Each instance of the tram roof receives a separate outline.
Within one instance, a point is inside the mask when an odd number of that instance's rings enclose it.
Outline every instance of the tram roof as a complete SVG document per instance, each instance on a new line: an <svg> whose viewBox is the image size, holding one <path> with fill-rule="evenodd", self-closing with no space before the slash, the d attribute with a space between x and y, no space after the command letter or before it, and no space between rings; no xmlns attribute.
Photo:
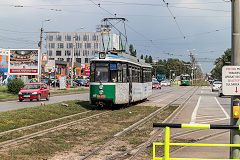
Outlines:
<svg viewBox="0 0 240 160"><path fill-rule="evenodd" d="M144 60L140 59L137 58L125 53L121 53L120 55L110 54L106 54L106 58L104 59L99 59L99 55L94 56L92 60L91 58L91 61L113 61L128 62L136 65L140 65L144 67L153 67L149 64L147 62L146 64Z"/></svg>

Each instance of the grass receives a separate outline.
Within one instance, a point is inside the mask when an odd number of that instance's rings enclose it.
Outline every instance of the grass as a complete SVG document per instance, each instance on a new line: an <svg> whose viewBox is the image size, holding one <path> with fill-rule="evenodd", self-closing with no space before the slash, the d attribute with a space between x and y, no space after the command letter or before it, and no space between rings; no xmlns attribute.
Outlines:
<svg viewBox="0 0 240 160"><path fill-rule="evenodd" d="M78 88L76 89L59 89L55 91L51 91L51 94L54 95L62 94L71 93L77 93L86 92L90 90L87 88Z"/></svg>
<svg viewBox="0 0 240 160"><path fill-rule="evenodd" d="M68 107L64 107L60 104L62 103L51 104L44 106L39 106L10 111L4 112L0 112L0 132L6 131L8 130L17 128L30 125L37 123L43 122L49 120L58 118L78 113L86 111L91 109L92 107L88 102L80 101L65 101L67 102L62 102L69 105Z"/></svg>
<svg viewBox="0 0 240 160"><path fill-rule="evenodd" d="M17 99L18 97L18 95L10 93L9 91L8 93L8 90L6 86L2 86L1 88L0 86L0 100L4 100Z"/></svg>
<svg viewBox="0 0 240 160"><path fill-rule="evenodd" d="M147 116L158 109L157 107L135 106L130 106L132 107L118 109L106 115L95 118L93 118L89 121L84 122L79 125L77 125L38 137L34 138L32 141L15 148L10 149L9 151L4 153L0 153L0 158L4 160L5 159L22 159L26 160L39 159L49 159L49 157L53 157L57 153L71 150L71 152L77 151L79 155L85 155L98 146L105 143L105 142L113 137L117 133L128 127L143 118ZM144 124L135 130L131 131L120 140L120 142L125 142L122 144L114 145L114 149L117 151L123 151L130 146L134 146L138 145L142 143L149 138L149 135L152 130L152 122L160 122L167 117L170 113L176 109L176 106L165 110L160 115L148 121ZM45 112L49 112L52 118L58 116L56 115L61 114L62 109L57 109L51 110L52 106L47 105L47 109L43 111L42 108L34 108L38 110L21 110L21 112L12 114L13 118L11 120L9 115L7 119L13 122L17 125L16 121L20 121L22 119L36 119L35 122L39 120L43 116L47 118ZM66 109L65 114L71 112L71 113L77 110L79 111L83 111L88 109L88 107L83 107L79 106L80 103L83 106L85 102L77 101L71 102L64 102L70 104L70 108L63 108ZM4 119L3 115L0 114L0 119ZM17 116L22 118L15 119L14 116ZM33 113L36 112L42 114L42 116L37 114ZM57 105L53 108L57 108L60 106Z"/></svg>

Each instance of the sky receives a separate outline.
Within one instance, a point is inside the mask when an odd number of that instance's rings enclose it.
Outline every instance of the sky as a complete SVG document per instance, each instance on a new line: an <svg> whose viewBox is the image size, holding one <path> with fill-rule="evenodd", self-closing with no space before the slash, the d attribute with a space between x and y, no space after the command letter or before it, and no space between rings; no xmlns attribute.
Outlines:
<svg viewBox="0 0 240 160"><path fill-rule="evenodd" d="M123 17L127 19L126 23L126 31L128 39L128 44L132 44L137 51L137 55L150 55L155 59L161 59L176 58L186 61L190 61L189 55L190 51L195 57L199 64L202 68L204 73L210 72L214 66L214 60L222 55L226 49L231 47L231 2L226 2L222 0L66 0L0 0L0 11L0 48L12 48L16 49L23 48L38 48L38 43L40 39L40 28L43 26L45 32L53 31L64 32L91 32L95 31L96 25L101 24L102 19L108 17L113 17L114 13L118 17ZM123 24L119 23L115 26L122 32L124 32ZM44 21L47 19L52 19L49 21Z"/></svg>

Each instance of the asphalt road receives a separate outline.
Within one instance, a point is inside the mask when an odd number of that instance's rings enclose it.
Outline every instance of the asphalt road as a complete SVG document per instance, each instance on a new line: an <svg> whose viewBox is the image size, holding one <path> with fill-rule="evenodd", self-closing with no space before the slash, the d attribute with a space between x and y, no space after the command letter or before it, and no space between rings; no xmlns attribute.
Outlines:
<svg viewBox="0 0 240 160"><path fill-rule="evenodd" d="M50 104L57 103L65 101L74 100L89 100L89 93L82 93L78 94L65 95L57 96L52 96L49 101L47 101L44 99L43 99L40 101L33 100L31 103L29 100L25 100L22 102L16 101L0 102L0 112L2 112L6 111L19 109L24 108L36 106L40 106L42 101L43 102L46 104Z"/></svg>

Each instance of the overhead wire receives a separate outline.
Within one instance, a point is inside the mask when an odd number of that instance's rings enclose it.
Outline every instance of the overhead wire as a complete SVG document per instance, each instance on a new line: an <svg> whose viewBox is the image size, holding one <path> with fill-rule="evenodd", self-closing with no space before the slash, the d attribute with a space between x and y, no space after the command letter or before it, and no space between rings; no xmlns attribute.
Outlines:
<svg viewBox="0 0 240 160"><path fill-rule="evenodd" d="M186 38L183 32L178 23L176 19L176 15L175 17L172 12L169 8L168 5L170 4L164 1L166 0L162 0L163 2L166 6L169 12L173 18L175 23L176 24L179 31L182 35L184 39Z"/></svg>

